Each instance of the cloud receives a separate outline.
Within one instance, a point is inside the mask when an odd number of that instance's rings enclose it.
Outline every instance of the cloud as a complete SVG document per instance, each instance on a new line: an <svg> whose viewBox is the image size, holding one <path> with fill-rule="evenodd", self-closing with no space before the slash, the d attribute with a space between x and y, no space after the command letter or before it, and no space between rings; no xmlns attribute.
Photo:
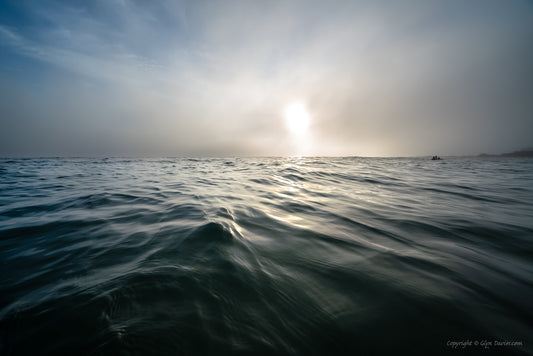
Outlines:
<svg viewBox="0 0 533 356"><path fill-rule="evenodd" d="M89 3L45 2L19 9L25 20L9 21L0 17L0 43L9 55L31 61L20 65L24 72L39 72L32 82L6 64L0 74L5 80L0 86L8 94L1 101L3 137L2 152L102 154L248 154L279 155L295 153L297 143L284 126L282 110L293 101L305 101L312 119L307 146L308 154L414 155L438 152L442 155L506 150L531 145L527 132L531 132L533 61L533 12L531 4L519 1L425 2L284 1L264 3L244 1L208 2L174 2L98 1ZM31 139L37 130L42 140Z"/></svg>

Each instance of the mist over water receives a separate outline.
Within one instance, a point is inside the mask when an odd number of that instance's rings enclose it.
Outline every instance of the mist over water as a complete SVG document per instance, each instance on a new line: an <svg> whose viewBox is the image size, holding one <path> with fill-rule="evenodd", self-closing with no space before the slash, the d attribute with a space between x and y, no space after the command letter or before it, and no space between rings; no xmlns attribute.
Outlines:
<svg viewBox="0 0 533 356"><path fill-rule="evenodd" d="M11 354L353 354L407 353L434 354L453 352L448 341L493 340L520 342L522 346L492 346L488 351L470 346L467 351L521 354L532 353L533 311L533 159L501 159L451 158L436 162L422 158L230 158L216 159L52 159L0 160L0 353Z"/></svg>

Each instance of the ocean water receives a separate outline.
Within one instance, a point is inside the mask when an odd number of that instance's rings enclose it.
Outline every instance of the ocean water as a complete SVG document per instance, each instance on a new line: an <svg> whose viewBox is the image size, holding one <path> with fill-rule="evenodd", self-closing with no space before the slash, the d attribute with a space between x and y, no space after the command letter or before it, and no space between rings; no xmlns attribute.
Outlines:
<svg viewBox="0 0 533 356"><path fill-rule="evenodd" d="M450 158L436 162L423 158L265 158L173 159L0 159L0 353L8 355L109 354L213 355L234 354L433 354L462 353L533 354L533 159L508 158Z"/></svg>

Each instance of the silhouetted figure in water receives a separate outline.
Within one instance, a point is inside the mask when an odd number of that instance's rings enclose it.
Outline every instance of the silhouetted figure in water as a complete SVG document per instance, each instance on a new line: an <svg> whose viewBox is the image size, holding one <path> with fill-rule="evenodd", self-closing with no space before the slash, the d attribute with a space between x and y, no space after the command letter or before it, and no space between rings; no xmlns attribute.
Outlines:
<svg viewBox="0 0 533 356"><path fill-rule="evenodd" d="M439 156L435 155L432 157L432 160L441 160L441 158Z"/></svg>

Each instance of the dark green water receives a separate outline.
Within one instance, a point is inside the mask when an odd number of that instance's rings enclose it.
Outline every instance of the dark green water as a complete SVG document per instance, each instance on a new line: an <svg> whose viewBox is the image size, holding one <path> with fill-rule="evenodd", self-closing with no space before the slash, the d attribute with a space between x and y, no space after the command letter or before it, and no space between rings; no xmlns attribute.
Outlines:
<svg viewBox="0 0 533 356"><path fill-rule="evenodd" d="M230 159L56 159L0 160L0 353L8 355L65 354L159 354L163 355L230 354L429 354L533 354L533 159L450 159L439 161L423 159L309 158L234 158ZM467 342L456 349L453 342Z"/></svg>

